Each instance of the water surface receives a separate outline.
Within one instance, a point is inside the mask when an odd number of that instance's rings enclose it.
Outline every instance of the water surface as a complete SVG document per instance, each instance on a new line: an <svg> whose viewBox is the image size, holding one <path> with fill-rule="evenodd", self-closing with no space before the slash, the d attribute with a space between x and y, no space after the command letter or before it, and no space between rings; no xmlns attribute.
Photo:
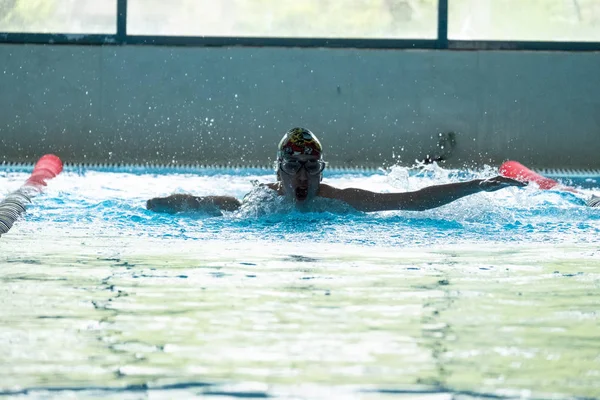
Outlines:
<svg viewBox="0 0 600 400"><path fill-rule="evenodd" d="M218 218L200 214L156 214L143 209L146 198L180 192L242 196L253 188L252 181L271 182L272 172L259 170L141 171L68 170L49 184L11 231L0 238L0 395L32 398L186 398L214 396L218 398L474 398L596 398L600 397L600 345L597 326L600 303L600 209L588 208L573 194L512 188L493 193L481 193L427 212L359 213L342 206L326 212L301 213L281 207L261 208L258 203ZM325 175L325 182L342 187L358 187L379 191L414 190L427 185L491 175L494 171L460 172L434 168L424 173L399 168L386 172L335 172ZM18 188L27 177L26 169L0 169L0 192L2 196ZM585 193L600 192L596 177L569 180Z"/></svg>

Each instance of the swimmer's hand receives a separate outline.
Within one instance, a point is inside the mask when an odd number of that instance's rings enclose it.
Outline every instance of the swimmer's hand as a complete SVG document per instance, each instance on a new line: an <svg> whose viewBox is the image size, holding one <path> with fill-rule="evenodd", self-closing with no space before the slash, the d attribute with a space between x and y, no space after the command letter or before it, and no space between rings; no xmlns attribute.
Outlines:
<svg viewBox="0 0 600 400"><path fill-rule="evenodd" d="M491 192L499 190L508 187L522 187L527 186L527 182L522 182L514 179L502 176L498 176L486 179L479 181L479 186L482 191Z"/></svg>
<svg viewBox="0 0 600 400"><path fill-rule="evenodd" d="M162 213L175 213L188 210L193 201L192 196L186 195L173 195L166 197L160 197L149 199L146 203L146 208L152 211Z"/></svg>
<svg viewBox="0 0 600 400"><path fill-rule="evenodd" d="M146 203L146 208L151 211L165 213L171 213L195 211L206 213L213 215L222 215L220 211L235 211L240 207L241 203L236 198L228 196L209 196L199 197L187 194L176 194L166 197L149 199Z"/></svg>

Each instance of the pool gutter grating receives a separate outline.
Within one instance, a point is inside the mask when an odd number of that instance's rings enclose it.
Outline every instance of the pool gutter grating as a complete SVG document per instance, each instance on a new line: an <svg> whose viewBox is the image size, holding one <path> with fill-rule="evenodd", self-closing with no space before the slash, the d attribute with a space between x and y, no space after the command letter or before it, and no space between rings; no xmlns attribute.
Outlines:
<svg viewBox="0 0 600 400"><path fill-rule="evenodd" d="M65 163L65 170L91 169L104 170L126 170L139 173L154 169L165 169L180 172L196 172L204 170L227 170L246 169L268 171L274 170L273 165L250 164L252 165L236 164L189 164L141 163L67 163ZM535 172L548 177L600 178L600 169L584 169L545 168L541 169L534 169ZM379 171L384 167L346 166L336 166L328 166L327 170L341 172L368 172ZM33 163L10 162L2 161L0 165L4 167L27 168L33 168Z"/></svg>

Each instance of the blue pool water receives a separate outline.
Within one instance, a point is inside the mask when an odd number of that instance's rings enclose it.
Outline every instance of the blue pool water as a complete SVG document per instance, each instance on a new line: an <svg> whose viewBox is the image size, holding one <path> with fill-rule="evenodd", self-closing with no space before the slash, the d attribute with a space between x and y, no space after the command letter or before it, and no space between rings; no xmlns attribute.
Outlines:
<svg viewBox="0 0 600 400"><path fill-rule="evenodd" d="M273 172L268 170L237 170L205 169L188 172L161 170L147 171L67 169L61 176L50 182L45 195L38 197L30 208L26 221L33 224L49 224L85 229L91 223L95 230L117 231L124 235L143 235L189 239L291 240L397 246L443 244L466 242L524 242L553 241L577 243L596 242L600 236L600 213L598 209L586 207L581 197L568 192L541 191L532 186L524 189L511 188L492 193L480 193L439 208L423 212L396 211L373 213L361 213L331 201L323 201L315 205L316 212L300 213L287 205L269 198L268 193L257 193L255 201L250 200L240 211L216 218L206 214L158 214L145 210L145 201L150 198L177 193L192 193L196 195L223 194L235 196L240 199L253 190L253 182L273 182ZM351 172L333 171L325 174L325 182L341 187L357 187L378 191L400 191L415 190L428 185L493 176L493 170L475 172L451 171L431 167L420 171L397 168L383 172ZM0 176L1 190L6 193L17 188L28 177L25 170L4 168ZM561 177L561 182L577 187L585 194L600 193L600 177L577 178Z"/></svg>

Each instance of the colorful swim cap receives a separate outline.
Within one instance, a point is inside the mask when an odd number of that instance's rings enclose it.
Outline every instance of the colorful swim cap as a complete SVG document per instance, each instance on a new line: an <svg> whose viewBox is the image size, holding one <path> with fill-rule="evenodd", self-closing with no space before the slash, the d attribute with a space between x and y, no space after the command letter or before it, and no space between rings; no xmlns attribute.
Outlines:
<svg viewBox="0 0 600 400"><path fill-rule="evenodd" d="M322 145L312 132L304 128L297 128L290 129L283 137L278 145L277 159L280 160L287 156L298 155L313 155L318 156L320 160L322 157Z"/></svg>

